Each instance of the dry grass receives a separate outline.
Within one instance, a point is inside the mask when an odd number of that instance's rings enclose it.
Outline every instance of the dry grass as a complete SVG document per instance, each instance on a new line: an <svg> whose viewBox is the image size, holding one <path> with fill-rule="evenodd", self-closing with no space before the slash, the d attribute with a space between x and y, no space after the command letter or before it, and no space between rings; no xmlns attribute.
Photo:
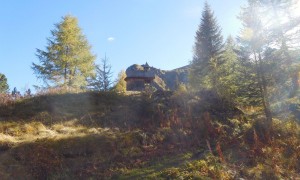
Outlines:
<svg viewBox="0 0 300 180"><path fill-rule="evenodd" d="M18 178L23 177L42 179L52 177L52 174L65 171L61 166L68 167L69 158L78 160L77 166L80 166L80 163L87 163L84 161L89 161L92 159L98 159L94 156L89 159L88 155L96 153L98 157L102 157L104 153L111 152L109 151L103 151L103 154L100 153L103 148L102 146L109 142L105 137L109 137L112 131L108 129L83 127L75 124L76 121L70 121L62 123L54 124L50 126L45 125L39 122L20 122L16 123L10 122L1 122L0 127L0 179L10 179L10 177L14 177ZM74 174L74 168L70 174ZM85 156L87 160L82 160ZM19 175L14 173L19 171Z"/></svg>
<svg viewBox="0 0 300 180"><path fill-rule="evenodd" d="M299 178L300 166L299 162L300 130L299 125L293 121L282 122L274 119L274 135L272 141L264 144L260 124L253 121L234 109L225 111L223 107L216 105L216 109L211 109L207 107L214 107L214 103L207 102L200 98L196 99L187 94L178 95L165 92L151 97L145 97L141 94L137 95L124 96L111 93L85 93L40 95L32 98L23 99L0 105L0 179L97 179L101 178L114 179L141 179L196 178L207 178L224 179L243 178L247 179L260 178L279 178L284 179L290 177ZM206 145L209 141L210 151ZM184 154L189 154L188 158Z"/></svg>

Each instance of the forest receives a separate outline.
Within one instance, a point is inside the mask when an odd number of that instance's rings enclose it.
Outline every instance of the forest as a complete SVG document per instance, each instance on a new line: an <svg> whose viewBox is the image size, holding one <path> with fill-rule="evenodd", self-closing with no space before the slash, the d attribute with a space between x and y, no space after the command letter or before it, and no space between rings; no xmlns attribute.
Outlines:
<svg viewBox="0 0 300 180"><path fill-rule="evenodd" d="M294 10L298 7L297 0L248 0L247 5L241 8L238 18L242 23L242 29L236 37L231 36L224 38L213 9L205 2L199 25L194 34L195 40L192 59L189 65L188 84L178 84L176 90L158 90L146 84L145 90L140 92L131 92L126 90L126 73L121 71L115 81L112 77L111 66L107 56L101 59L101 64L95 64L96 55L91 52L91 46L80 28L76 17L69 15L64 16L50 32L45 49L37 48L35 53L38 61L31 64L32 72L44 83L36 87L34 94L29 88L23 95L15 87L11 92L5 75L0 72L0 179L225 179L300 179L300 17Z"/></svg>

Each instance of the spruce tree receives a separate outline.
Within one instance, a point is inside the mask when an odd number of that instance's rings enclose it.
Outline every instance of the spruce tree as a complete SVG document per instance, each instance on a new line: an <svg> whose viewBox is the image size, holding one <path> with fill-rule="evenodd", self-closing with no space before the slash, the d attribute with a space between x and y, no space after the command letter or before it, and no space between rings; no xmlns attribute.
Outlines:
<svg viewBox="0 0 300 180"><path fill-rule="evenodd" d="M245 94L252 94L252 99L257 98L259 103L263 106L268 125L271 126L272 122L271 103L281 102L285 99L287 94L291 97L293 97L299 88L299 55L297 58L297 50L299 50L299 46L298 40L300 36L297 30L300 26L300 18L295 11L297 4L297 0L248 0L248 6L242 9L240 18L244 25L240 38L240 44L244 52L244 56L248 51L248 55L243 58L248 60L247 64L248 72L248 79L252 81L253 88L251 93L246 91ZM249 74L254 78L249 78Z"/></svg>
<svg viewBox="0 0 300 180"><path fill-rule="evenodd" d="M83 35L78 23L77 18L69 15L63 17L61 22L55 25L55 29L51 31L52 36L48 40L48 44L45 50L38 49L36 54L39 60L39 64L33 63L32 68L37 77L43 80L49 86L67 87L78 88L84 88L87 84L87 79L94 75L95 65L94 66L95 56L90 52L91 47L88 43L87 38Z"/></svg>
<svg viewBox="0 0 300 180"><path fill-rule="evenodd" d="M89 85L90 89L97 91L108 91L111 89L112 83L113 83L111 79L112 79L111 65L109 64L108 59L105 54L105 57L101 59L101 64L96 66L96 72L95 76L91 79Z"/></svg>
<svg viewBox="0 0 300 180"><path fill-rule="evenodd" d="M0 74L0 94L3 93L7 93L9 89L9 87L7 83L7 79L5 75L1 73Z"/></svg>
<svg viewBox="0 0 300 180"><path fill-rule="evenodd" d="M260 14L259 3L258 1L248 0L248 7L244 8L239 18L242 20L244 26L241 32L241 36L239 37L240 43L243 49L249 52L247 57L248 63L248 68L251 68L253 73L255 83L252 84L257 85L258 91L257 90L259 100L264 110L264 113L266 117L266 122L268 127L272 127L272 114L271 110L269 96L270 98L269 88L270 84L269 83L268 78L273 75L268 71L269 63L268 65L270 59L266 55L268 48L269 50L268 44L269 46L268 40L265 35L264 23L262 22Z"/></svg>
<svg viewBox="0 0 300 180"><path fill-rule="evenodd" d="M278 1L270 0L259 0L261 10L263 14L264 23L267 25L267 30L268 40L270 44L279 48L276 52L275 57L281 57L277 58L279 65L281 68L285 75L281 79L281 83L287 85L282 89L290 89L289 93L289 97L293 97L297 92L299 88L299 77L300 65L299 60L293 51L297 49L299 50L299 41L300 35L298 30L300 25L300 17L297 11L299 4L298 0L276 0ZM289 84L285 83L289 81Z"/></svg>
<svg viewBox="0 0 300 180"><path fill-rule="evenodd" d="M229 36L226 41L224 48L224 51L222 55L223 64L220 66L217 72L220 76L218 80L219 81L218 92L221 96L232 102L236 100L238 96L237 97L237 93L239 89L240 84L239 84L241 73L241 62L239 61L237 52L238 50L237 46L234 40L231 36Z"/></svg>
<svg viewBox="0 0 300 180"><path fill-rule="evenodd" d="M194 51L194 55L192 63L191 61L190 82L191 86L196 89L202 88L209 89L217 90L218 76L216 72L221 64L222 64L222 60L221 56L223 47L223 38L221 34L221 28L218 26L217 21L209 5L206 2L202 15L201 21L199 27L196 33Z"/></svg>
<svg viewBox="0 0 300 180"><path fill-rule="evenodd" d="M239 72L239 80L237 81L238 85L238 88L236 96L237 96L237 102L242 105L252 106L256 106L261 104L261 99L259 94L259 88L256 75L256 72L253 66L253 63L251 59L251 53L250 49L242 44L242 40L238 37L238 42L239 46L237 52L238 60L240 65Z"/></svg>

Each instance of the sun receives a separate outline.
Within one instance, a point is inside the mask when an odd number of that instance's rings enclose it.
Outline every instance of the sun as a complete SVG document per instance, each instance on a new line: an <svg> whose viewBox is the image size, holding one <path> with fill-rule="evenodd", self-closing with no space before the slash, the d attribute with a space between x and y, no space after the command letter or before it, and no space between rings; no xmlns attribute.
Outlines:
<svg viewBox="0 0 300 180"><path fill-rule="evenodd" d="M272 6L272 4L270 4L263 10L262 11L263 16L261 16L262 24L265 24L263 25L267 26L271 24L276 24L278 25L283 24L287 24L292 20L300 19L300 0L291 0L291 1L288 8L282 8L278 7L274 9Z"/></svg>
<svg viewBox="0 0 300 180"><path fill-rule="evenodd" d="M294 17L298 17L299 19L300 15L300 1L299 0L295 0L294 4L295 2L295 7L296 8L292 9L291 15Z"/></svg>

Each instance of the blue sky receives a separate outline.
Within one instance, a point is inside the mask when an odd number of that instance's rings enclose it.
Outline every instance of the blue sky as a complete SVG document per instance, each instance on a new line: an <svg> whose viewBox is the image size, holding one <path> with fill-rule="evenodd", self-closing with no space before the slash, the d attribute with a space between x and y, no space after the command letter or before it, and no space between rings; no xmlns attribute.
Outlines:
<svg viewBox="0 0 300 180"><path fill-rule="evenodd" d="M92 0L84 1L50 0L46 1L36 0L10 0L1 2L0 11L0 72L7 76L9 85L11 90L16 86L19 91L23 92L28 88L32 89L32 85L42 85L42 82L37 80L31 69L32 62L39 62L35 55L36 48L44 49L47 44L46 40L50 35L50 30L54 30L54 24L60 22L62 16L70 14L78 18L79 24L92 47L92 52L97 55L96 63L99 63L101 58L106 54L112 67L114 74L114 78L122 70L133 64L143 64L147 61L150 65L160 69L169 70L183 66L188 64L193 55L194 36L200 22L201 14L205 0ZM237 35L241 27L240 23L236 17L240 11L240 6L245 4L246 0L207 0L214 11L225 37L230 34Z"/></svg>

